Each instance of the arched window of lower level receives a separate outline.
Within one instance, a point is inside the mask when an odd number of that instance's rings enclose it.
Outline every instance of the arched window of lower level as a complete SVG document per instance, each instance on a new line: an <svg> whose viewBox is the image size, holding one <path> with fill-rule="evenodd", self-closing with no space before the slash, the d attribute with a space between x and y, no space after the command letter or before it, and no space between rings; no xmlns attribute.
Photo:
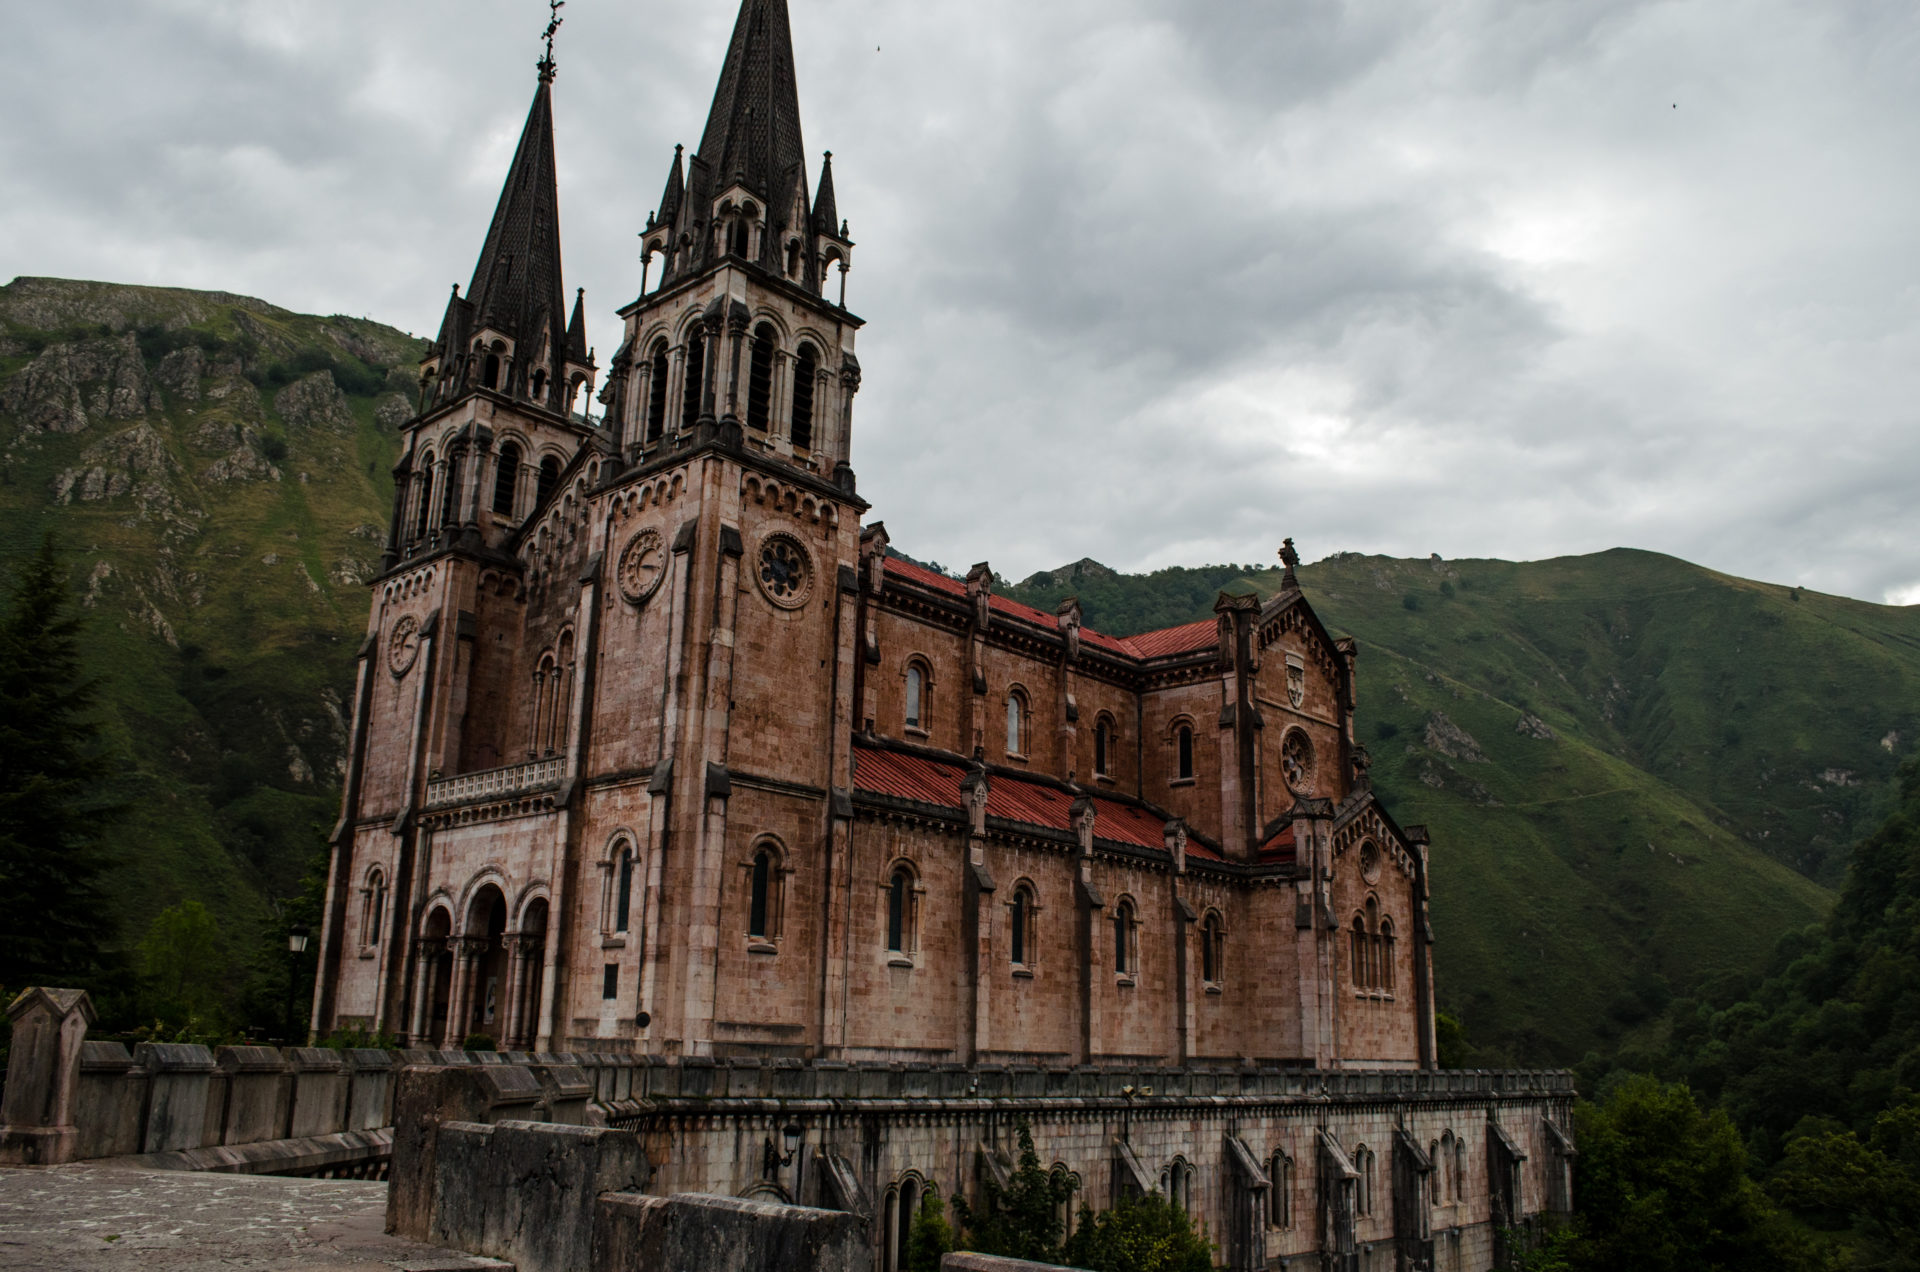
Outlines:
<svg viewBox="0 0 1920 1272"><path fill-rule="evenodd" d="M1033 962L1033 947L1034 899L1032 889L1023 883L1015 888L1009 916L1010 958L1014 965L1025 966Z"/></svg>
<svg viewBox="0 0 1920 1272"><path fill-rule="evenodd" d="M916 906L916 880L911 868L903 863L895 866L889 876L886 892L886 947L889 953L905 955L914 949Z"/></svg>
<svg viewBox="0 0 1920 1272"><path fill-rule="evenodd" d="M623 934L629 930L631 911L631 899L634 871L634 853L631 845L622 845L616 867L613 931Z"/></svg>
<svg viewBox="0 0 1920 1272"><path fill-rule="evenodd" d="M383 871L377 868L370 873L366 891L367 901L362 927L364 945L378 945L381 938L383 922L388 893Z"/></svg>
<svg viewBox="0 0 1920 1272"><path fill-rule="evenodd" d="M1179 779L1185 780L1194 778L1194 757L1193 734L1192 728L1182 723L1176 731L1177 759L1177 775Z"/></svg>
<svg viewBox="0 0 1920 1272"><path fill-rule="evenodd" d="M777 890L779 882L779 862L775 850L769 845L763 844L755 852L751 863L748 937L769 942L777 933Z"/></svg>
<svg viewBox="0 0 1920 1272"><path fill-rule="evenodd" d="M1209 984L1219 984L1223 979L1224 949L1224 924L1218 912L1210 912L1202 922L1200 934L1202 973L1204 981Z"/></svg>
<svg viewBox="0 0 1920 1272"><path fill-rule="evenodd" d="M1114 971L1119 975L1131 975L1135 970L1134 910L1131 900L1123 899L1116 906L1113 917Z"/></svg>

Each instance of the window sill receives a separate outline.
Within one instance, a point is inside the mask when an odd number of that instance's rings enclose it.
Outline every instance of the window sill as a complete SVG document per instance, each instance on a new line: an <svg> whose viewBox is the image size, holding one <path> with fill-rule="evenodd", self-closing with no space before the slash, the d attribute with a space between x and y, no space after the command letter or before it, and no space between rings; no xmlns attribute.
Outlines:
<svg viewBox="0 0 1920 1272"><path fill-rule="evenodd" d="M1096 783L1107 786L1112 786L1116 784L1117 780L1113 775L1104 773L1096 773L1095 776Z"/></svg>
<svg viewBox="0 0 1920 1272"><path fill-rule="evenodd" d="M910 737L926 739L931 735L926 728L916 724L907 724L903 726L904 733Z"/></svg>
<svg viewBox="0 0 1920 1272"><path fill-rule="evenodd" d="M1115 978L1115 983L1117 987L1125 987L1130 988L1136 986L1136 979L1134 975L1129 973L1116 973Z"/></svg>
<svg viewBox="0 0 1920 1272"><path fill-rule="evenodd" d="M763 954L772 955L779 953L777 945L773 942L762 939L753 938L748 941L747 952L751 954Z"/></svg>
<svg viewBox="0 0 1920 1272"><path fill-rule="evenodd" d="M1223 984L1219 982L1205 982L1204 987L1204 992L1209 995L1218 996L1223 994Z"/></svg>
<svg viewBox="0 0 1920 1272"><path fill-rule="evenodd" d="M893 968L905 968L910 969L915 967L914 959L896 952L889 955L887 965Z"/></svg>
<svg viewBox="0 0 1920 1272"><path fill-rule="evenodd" d="M1029 755L1022 753L1018 753L1010 752L1005 754L1004 760L1008 762L1015 762L1024 764L1029 761Z"/></svg>
<svg viewBox="0 0 1920 1272"><path fill-rule="evenodd" d="M1193 777L1171 778L1168 783L1169 787L1190 787L1197 784L1197 778Z"/></svg>
<svg viewBox="0 0 1920 1272"><path fill-rule="evenodd" d="M376 958L378 954L378 949L377 945L364 945L359 949L358 958L365 960L370 960Z"/></svg>
<svg viewBox="0 0 1920 1272"><path fill-rule="evenodd" d="M610 934L603 937L602 949L613 949L624 948L627 943L627 936L624 932L617 934Z"/></svg>
<svg viewBox="0 0 1920 1272"><path fill-rule="evenodd" d="M1024 965L1017 965L1012 968L1011 974L1013 978L1029 980L1033 979L1035 974L1032 968Z"/></svg>
<svg viewBox="0 0 1920 1272"><path fill-rule="evenodd" d="M1355 991L1354 997L1359 1000L1387 1003L1395 1002L1395 996L1391 993L1376 991L1363 991Z"/></svg>

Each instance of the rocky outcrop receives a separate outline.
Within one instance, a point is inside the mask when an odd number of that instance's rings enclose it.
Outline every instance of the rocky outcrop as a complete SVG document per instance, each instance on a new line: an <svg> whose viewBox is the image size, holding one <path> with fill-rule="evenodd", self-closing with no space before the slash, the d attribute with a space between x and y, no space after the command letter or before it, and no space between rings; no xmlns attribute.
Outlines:
<svg viewBox="0 0 1920 1272"><path fill-rule="evenodd" d="M15 415L26 430L75 434L100 421L137 419L161 404L133 334L50 345L10 380L0 398L0 407Z"/></svg>
<svg viewBox="0 0 1920 1272"><path fill-rule="evenodd" d="M161 436L151 425L143 423L102 440L84 451L79 465L63 472L55 479L53 490L55 503L90 502L134 495L144 509L156 506L171 507L172 499L167 480L179 470Z"/></svg>
<svg viewBox="0 0 1920 1272"><path fill-rule="evenodd" d="M319 371L302 378L279 392L274 399L274 409L292 432L307 429L321 430L348 437L355 431L355 421L347 401L328 371Z"/></svg>
<svg viewBox="0 0 1920 1272"><path fill-rule="evenodd" d="M1556 736L1551 728L1537 716L1529 712L1523 712L1516 722L1516 732L1520 735L1540 740L1551 740Z"/></svg>
<svg viewBox="0 0 1920 1272"><path fill-rule="evenodd" d="M376 400L373 417L385 428L396 430L413 416L414 412L407 398L397 393L389 393Z"/></svg>
<svg viewBox="0 0 1920 1272"><path fill-rule="evenodd" d="M158 384L172 392L176 399L182 402L197 402L201 396L201 381L208 373L208 363L204 351L196 346L190 346L168 353L154 370L153 377Z"/></svg>
<svg viewBox="0 0 1920 1272"><path fill-rule="evenodd" d="M259 435L251 429L244 431L240 439L231 451L208 467L202 474L203 480L220 485L256 481L277 481L281 479L281 471L267 459L261 448Z"/></svg>
<svg viewBox="0 0 1920 1272"><path fill-rule="evenodd" d="M1488 759L1475 740L1463 729L1448 718L1443 712L1435 711L1428 719L1423 740L1428 748L1452 759L1470 763L1484 763Z"/></svg>

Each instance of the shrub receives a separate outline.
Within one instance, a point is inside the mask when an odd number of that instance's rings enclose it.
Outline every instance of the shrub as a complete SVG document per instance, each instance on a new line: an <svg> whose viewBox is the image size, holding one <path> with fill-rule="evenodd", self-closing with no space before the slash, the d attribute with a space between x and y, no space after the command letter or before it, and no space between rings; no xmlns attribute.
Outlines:
<svg viewBox="0 0 1920 1272"><path fill-rule="evenodd" d="M1122 1204L1097 1215L1083 1207L1077 1231L1067 1242L1061 1256L1068 1265L1096 1272L1212 1272L1214 1245L1195 1232L1189 1214L1157 1193Z"/></svg>
<svg viewBox="0 0 1920 1272"><path fill-rule="evenodd" d="M906 1272L939 1272L943 1256L954 1249L954 1233L945 1216L945 1205L936 1193L928 1190L912 1223L909 1235Z"/></svg>
<svg viewBox="0 0 1920 1272"><path fill-rule="evenodd" d="M471 1052L491 1052L496 1050L495 1040L490 1036L483 1033L474 1033L466 1036L462 1042L460 1049Z"/></svg>

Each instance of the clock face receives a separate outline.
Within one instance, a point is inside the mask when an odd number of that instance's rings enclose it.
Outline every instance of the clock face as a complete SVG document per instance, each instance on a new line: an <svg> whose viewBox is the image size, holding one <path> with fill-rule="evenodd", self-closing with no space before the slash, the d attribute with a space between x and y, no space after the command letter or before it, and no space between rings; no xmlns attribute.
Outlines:
<svg viewBox="0 0 1920 1272"><path fill-rule="evenodd" d="M797 540L784 533L770 535L762 542L757 563L757 579L763 593L775 604L784 608L796 608L805 602L811 584L811 566L805 550Z"/></svg>
<svg viewBox="0 0 1920 1272"><path fill-rule="evenodd" d="M405 675L417 658L419 638L419 624L412 615L400 617L390 631L387 642L387 653L390 669L395 676Z"/></svg>
<svg viewBox="0 0 1920 1272"><path fill-rule="evenodd" d="M617 584L624 598L633 605L643 604L658 586L665 573L666 559L662 537L656 529L646 528L635 533L628 541L620 556L617 573Z"/></svg>

